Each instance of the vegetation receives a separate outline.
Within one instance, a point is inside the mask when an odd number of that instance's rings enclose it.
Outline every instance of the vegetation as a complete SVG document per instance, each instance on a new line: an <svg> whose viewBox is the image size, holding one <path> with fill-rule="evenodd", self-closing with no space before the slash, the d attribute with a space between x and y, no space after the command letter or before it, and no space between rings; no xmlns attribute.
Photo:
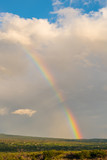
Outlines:
<svg viewBox="0 0 107 160"><path fill-rule="evenodd" d="M0 152L17 152L21 151L26 152L35 152L39 151L54 150L60 151L64 150L65 151L74 151L91 150L95 150L93 149L102 150L100 149L106 150L107 148L107 140L105 139L89 139L75 140L63 139L45 138L26 137L22 136L16 136L6 135L2 134L1 136L0 134Z"/></svg>
<svg viewBox="0 0 107 160"><path fill-rule="evenodd" d="M76 140L62 139L44 138L32 137L16 136L6 135L2 134L1 136L0 134L0 160L59 160L86 159L107 159L107 140L105 139L92 139Z"/></svg>
<svg viewBox="0 0 107 160"><path fill-rule="evenodd" d="M0 160L66 160L81 159L81 160L84 159L99 159L100 157L100 160L102 159L106 159L107 157L107 152L102 150L98 150L86 151L71 151L73 152L66 151L68 152L64 151L60 151L50 150L51 151L35 152L21 152L11 153L7 153L1 152L0 155Z"/></svg>

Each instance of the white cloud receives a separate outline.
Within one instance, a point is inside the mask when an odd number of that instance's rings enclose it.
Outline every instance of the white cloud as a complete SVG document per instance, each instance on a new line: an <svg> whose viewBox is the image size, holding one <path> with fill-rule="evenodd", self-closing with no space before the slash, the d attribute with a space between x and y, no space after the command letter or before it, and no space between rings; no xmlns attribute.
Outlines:
<svg viewBox="0 0 107 160"><path fill-rule="evenodd" d="M60 0L52 0L53 10L58 10L59 9L63 6L63 2Z"/></svg>
<svg viewBox="0 0 107 160"><path fill-rule="evenodd" d="M57 0L53 0L53 1L52 5L55 6L55 5L59 5L63 4L61 1Z"/></svg>
<svg viewBox="0 0 107 160"><path fill-rule="evenodd" d="M27 109L19 109L13 112L12 113L12 114L23 115L28 115L30 117L37 112L35 110Z"/></svg>
<svg viewBox="0 0 107 160"><path fill-rule="evenodd" d="M35 47L39 48L39 45L41 45L41 42L50 39L50 37L53 38L56 36L56 29L54 24L49 24L48 20L44 19L35 19L37 18L28 19L20 18L19 16L7 13L1 13L0 16L0 20L2 25L0 33L0 40L5 40L14 43L19 44L17 43L24 45L31 45L33 42L35 45ZM44 26L46 27L43 27Z"/></svg>
<svg viewBox="0 0 107 160"><path fill-rule="evenodd" d="M98 3L102 6L107 6L107 0L102 0L104 1L100 0L95 0L95 2L100 2Z"/></svg>
<svg viewBox="0 0 107 160"><path fill-rule="evenodd" d="M2 116L7 114L8 112L7 108L0 108L0 115L2 115Z"/></svg>
<svg viewBox="0 0 107 160"><path fill-rule="evenodd" d="M70 0L70 7L72 4L72 0Z"/></svg>
<svg viewBox="0 0 107 160"><path fill-rule="evenodd" d="M83 1L83 4L87 6L90 4L91 4L91 0L85 1L87 0Z"/></svg>
<svg viewBox="0 0 107 160"><path fill-rule="evenodd" d="M106 92L107 92L107 85L105 85L101 88Z"/></svg>
<svg viewBox="0 0 107 160"><path fill-rule="evenodd" d="M80 2L82 5L96 5L96 3L100 3L98 4L102 7L106 7L107 5L107 0L71 0L71 6L73 4L77 4L77 6Z"/></svg>

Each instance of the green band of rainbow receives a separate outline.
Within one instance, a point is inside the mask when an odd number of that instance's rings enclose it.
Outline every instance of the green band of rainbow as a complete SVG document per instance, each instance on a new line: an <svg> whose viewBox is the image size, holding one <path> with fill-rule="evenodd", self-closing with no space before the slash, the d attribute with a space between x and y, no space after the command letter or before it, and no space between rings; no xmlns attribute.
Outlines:
<svg viewBox="0 0 107 160"><path fill-rule="evenodd" d="M69 124L74 136L73 138L80 139L82 138L79 128L75 119L73 115L70 110L69 110L67 106L64 105L64 99L56 84L54 79L52 75L49 71L44 63L37 53L34 53L34 51L30 51L32 50L27 48L26 50L24 47L24 51L25 50L27 54L34 63L42 75L48 82L48 83L52 88L54 90L55 94L62 105L64 110L64 112L67 118L67 120Z"/></svg>

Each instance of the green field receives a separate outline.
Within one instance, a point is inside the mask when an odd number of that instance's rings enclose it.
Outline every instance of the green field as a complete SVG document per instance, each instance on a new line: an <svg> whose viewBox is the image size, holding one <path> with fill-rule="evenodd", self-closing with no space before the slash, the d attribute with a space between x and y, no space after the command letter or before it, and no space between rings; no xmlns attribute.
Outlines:
<svg viewBox="0 0 107 160"><path fill-rule="evenodd" d="M79 159L93 159L98 158L106 159L107 155L107 139L86 139L78 140L66 139L46 138L34 137L16 136L10 135L0 134L0 160L24 160L43 160L54 159L58 160Z"/></svg>

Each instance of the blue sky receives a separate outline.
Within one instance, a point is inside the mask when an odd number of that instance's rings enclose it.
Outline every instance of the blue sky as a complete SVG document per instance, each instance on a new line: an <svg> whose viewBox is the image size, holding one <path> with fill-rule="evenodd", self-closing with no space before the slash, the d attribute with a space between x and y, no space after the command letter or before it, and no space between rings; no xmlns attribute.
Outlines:
<svg viewBox="0 0 107 160"><path fill-rule="evenodd" d="M0 3L0 12L7 12L11 13L16 14L22 17L29 18L33 17L40 18L47 18L49 15L49 13L52 9L52 4L51 0L25 0L21 1L23 0L14 0L16 1L12 0L1 0Z"/></svg>
<svg viewBox="0 0 107 160"><path fill-rule="evenodd" d="M19 15L20 17L29 18L35 17L36 18L48 18L48 19L52 17L52 16L54 16L49 13L54 10L53 7L52 3L56 1L48 0L22 0L8 0L1 0L0 3L0 12L7 12ZM99 3L99 1L95 1L89 0L85 1L85 3L84 4L84 0L77 0L75 1L73 0L71 4L70 1L71 0L61 0L63 1L59 1L63 4L58 6L60 7L58 8L70 7L82 9L87 13L91 11L98 11L102 6L103 8L103 4Z"/></svg>

